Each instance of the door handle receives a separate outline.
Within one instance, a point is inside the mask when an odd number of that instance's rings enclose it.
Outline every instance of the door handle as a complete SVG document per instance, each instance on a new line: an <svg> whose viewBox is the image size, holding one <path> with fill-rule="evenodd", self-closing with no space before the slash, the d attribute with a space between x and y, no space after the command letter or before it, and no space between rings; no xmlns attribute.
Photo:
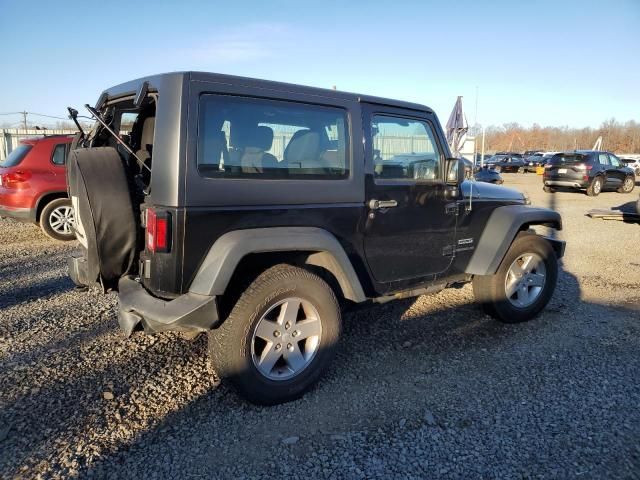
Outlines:
<svg viewBox="0 0 640 480"><path fill-rule="evenodd" d="M369 201L369 207L372 211L373 210L397 207L398 204L396 200L379 200L373 199Z"/></svg>

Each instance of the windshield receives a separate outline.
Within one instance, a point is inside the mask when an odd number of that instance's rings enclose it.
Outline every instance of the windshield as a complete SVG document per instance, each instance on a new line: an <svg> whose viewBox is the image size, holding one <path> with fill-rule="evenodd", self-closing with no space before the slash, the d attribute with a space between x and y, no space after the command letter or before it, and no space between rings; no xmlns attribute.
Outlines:
<svg viewBox="0 0 640 480"><path fill-rule="evenodd" d="M16 166L23 160L26 155L31 149L33 145L25 144L21 144L10 153L4 161L0 161L0 167L11 167Z"/></svg>
<svg viewBox="0 0 640 480"><path fill-rule="evenodd" d="M550 159L550 164L554 165L565 164L569 164L580 163L584 162L589 159L586 155L576 154L566 154L568 155L561 154L557 154Z"/></svg>

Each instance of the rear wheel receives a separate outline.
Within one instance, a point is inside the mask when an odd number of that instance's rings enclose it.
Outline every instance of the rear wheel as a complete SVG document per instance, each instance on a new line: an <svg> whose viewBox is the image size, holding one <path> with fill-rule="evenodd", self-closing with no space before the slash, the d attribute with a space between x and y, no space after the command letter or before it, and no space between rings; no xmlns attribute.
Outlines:
<svg viewBox="0 0 640 480"><path fill-rule="evenodd" d="M601 177L595 177L591 182L587 188L586 192L588 196L596 196L600 194L602 190L603 182Z"/></svg>
<svg viewBox="0 0 640 480"><path fill-rule="evenodd" d="M74 213L70 200L66 198L60 198L49 202L43 209L40 215L40 225L43 232L48 236L53 239L61 241L68 241L76 239L73 229L75 220Z"/></svg>
<svg viewBox="0 0 640 480"><path fill-rule="evenodd" d="M337 299L328 284L315 274L297 267L282 264L273 267L260 274L241 295L228 317L218 329L209 332L209 353L214 368L220 377L229 379L244 398L254 403L270 405L286 402L300 397L317 382L334 355L341 328L341 316Z"/></svg>
<svg viewBox="0 0 640 480"><path fill-rule="evenodd" d="M626 177L622 185L621 186L618 190L619 193L628 193L632 192L635 186L635 178L631 176L627 176L629 177Z"/></svg>
<svg viewBox="0 0 640 480"><path fill-rule="evenodd" d="M545 239L535 234L523 232L518 235L507 252L500 266L494 275L480 276L475 276L473 280L473 287L475 298L483 307L486 313L505 323L520 323L534 318L547 304L551 298L555 289L558 273L558 265L554 251Z"/></svg>

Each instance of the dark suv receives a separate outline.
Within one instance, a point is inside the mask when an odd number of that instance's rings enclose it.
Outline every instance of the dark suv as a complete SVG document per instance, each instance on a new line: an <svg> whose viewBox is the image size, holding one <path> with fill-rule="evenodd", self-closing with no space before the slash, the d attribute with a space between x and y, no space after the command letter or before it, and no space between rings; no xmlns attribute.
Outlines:
<svg viewBox="0 0 640 480"><path fill-rule="evenodd" d="M635 188L635 174L632 168L626 166L613 153L601 151L573 151L556 154L547 162L543 176L544 190L551 193L558 187L568 187L576 189L585 189L588 196L598 196L604 189L615 190L621 193L629 193Z"/></svg>
<svg viewBox="0 0 640 480"><path fill-rule="evenodd" d="M494 170L499 173L526 173L526 168L527 164L520 154L516 155L510 154L496 154L485 161L489 169Z"/></svg>
<svg viewBox="0 0 640 480"><path fill-rule="evenodd" d="M228 379L251 401L270 405L299 397L318 380L336 351L340 337L342 307L369 301L380 303L434 292L472 280L476 298L488 313L506 323L531 320L547 304L554 290L565 243L536 235L529 227L540 224L561 229L561 217L552 210L530 207L523 194L507 188L465 181L463 164L451 157L439 120L429 107L400 101L224 75L189 72L153 76L111 88L102 94L95 108L86 106L98 121L92 130L78 138L70 155L69 184L77 215L77 235L83 247L80 255L70 260L70 272L75 283L119 290L119 322L126 335L139 328L151 333L172 330L191 333L208 332L210 357L218 374ZM123 129L124 118L133 125Z"/></svg>

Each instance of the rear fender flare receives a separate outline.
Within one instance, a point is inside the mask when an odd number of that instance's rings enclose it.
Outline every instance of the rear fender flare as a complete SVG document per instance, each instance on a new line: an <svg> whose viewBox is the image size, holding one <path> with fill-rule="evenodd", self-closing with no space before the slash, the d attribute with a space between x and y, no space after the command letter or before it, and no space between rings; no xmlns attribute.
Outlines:
<svg viewBox="0 0 640 480"><path fill-rule="evenodd" d="M327 231L316 227L274 227L231 231L223 235L213 244L199 268L188 290L192 293L203 295L223 295L237 266L245 255L254 253L304 251L313 252L306 260L307 264L319 266L327 269L335 276L346 299L361 303L367 299L354 269L343 248L335 237Z"/></svg>
<svg viewBox="0 0 640 480"><path fill-rule="evenodd" d="M465 273L476 275L491 275L495 273L519 231L525 230L532 225L544 225L558 230L562 230L562 220L559 213L549 209L533 207L522 205L508 205L494 209L481 235L480 239L466 268ZM562 250L558 250L555 245L552 245L556 253L562 254Z"/></svg>

